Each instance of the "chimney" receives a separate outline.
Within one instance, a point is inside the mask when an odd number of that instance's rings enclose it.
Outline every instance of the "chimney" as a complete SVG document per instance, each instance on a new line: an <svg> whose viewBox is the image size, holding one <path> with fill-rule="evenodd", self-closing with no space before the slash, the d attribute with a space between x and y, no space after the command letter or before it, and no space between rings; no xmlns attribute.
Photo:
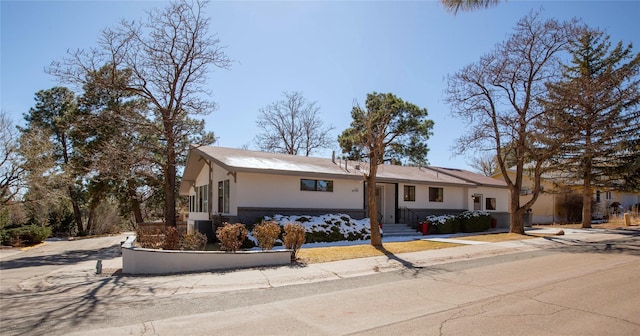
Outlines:
<svg viewBox="0 0 640 336"><path fill-rule="evenodd" d="M335 165L336 162L335 161L335 151L332 151L332 161Z"/></svg>

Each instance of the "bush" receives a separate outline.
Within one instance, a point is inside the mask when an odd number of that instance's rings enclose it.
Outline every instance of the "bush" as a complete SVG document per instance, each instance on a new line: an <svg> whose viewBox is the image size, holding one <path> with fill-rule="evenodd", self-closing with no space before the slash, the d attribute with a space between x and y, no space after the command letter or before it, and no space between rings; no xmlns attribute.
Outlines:
<svg viewBox="0 0 640 336"><path fill-rule="evenodd" d="M239 249L243 242L248 236L248 232L244 224L239 223L233 224L228 223L224 223L224 225L220 227L216 230L216 236L220 242L220 246L221 250L235 252Z"/></svg>
<svg viewBox="0 0 640 336"><path fill-rule="evenodd" d="M305 237L306 231L303 225L299 223L287 223L284 227L284 231L283 240L285 248L292 250L292 260L295 260L297 257L297 252L305 242Z"/></svg>
<svg viewBox="0 0 640 336"><path fill-rule="evenodd" d="M163 249L172 250L176 250L180 248L181 236L176 227L167 227L165 232L164 235L164 240L162 246Z"/></svg>
<svg viewBox="0 0 640 336"><path fill-rule="evenodd" d="M305 243L324 242L364 240L370 239L370 224L368 219L356 220L345 214L326 214L318 216L297 215L289 216L277 215L265 217L264 220L273 220L283 227L285 224L294 222L301 223L305 228L306 232Z"/></svg>
<svg viewBox="0 0 640 336"><path fill-rule="evenodd" d="M159 249L163 247L165 243L165 229L157 227L138 227L136 230L136 241L140 247L145 248L155 249Z"/></svg>
<svg viewBox="0 0 640 336"><path fill-rule="evenodd" d="M437 233L442 234L446 234L455 233L459 231L460 227L460 223L459 219L455 216L451 215L443 215L441 216L428 216L426 219L430 226L429 232Z"/></svg>
<svg viewBox="0 0 640 336"><path fill-rule="evenodd" d="M488 230L491 226L491 217L489 213L480 211L466 211L458 216L460 220L461 224L461 228L462 232L468 233L473 232L479 232Z"/></svg>
<svg viewBox="0 0 640 336"><path fill-rule="evenodd" d="M274 221L267 221L259 224L254 227L253 232L253 236L257 239L259 247L263 250L271 250L275 244L281 232L280 226Z"/></svg>
<svg viewBox="0 0 640 336"><path fill-rule="evenodd" d="M3 230L5 232L1 235L2 237L2 244L5 244L13 246L32 245L37 244L42 242L50 236L51 236L52 231L50 227L31 225L27 226L24 226Z"/></svg>
<svg viewBox="0 0 640 336"><path fill-rule="evenodd" d="M195 232L190 234L185 234L180 237L180 242L179 244L181 249L188 250L205 250L208 239L206 235L200 232Z"/></svg>

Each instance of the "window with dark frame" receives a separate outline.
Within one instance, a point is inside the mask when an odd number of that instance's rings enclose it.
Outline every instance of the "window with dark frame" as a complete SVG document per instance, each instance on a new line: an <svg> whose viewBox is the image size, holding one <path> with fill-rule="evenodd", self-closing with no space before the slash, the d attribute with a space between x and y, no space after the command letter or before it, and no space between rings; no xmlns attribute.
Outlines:
<svg viewBox="0 0 640 336"><path fill-rule="evenodd" d="M208 185L199 186L195 187L195 195L191 195L189 198L190 203L189 206L190 212L208 212L208 195L209 191L208 189Z"/></svg>
<svg viewBox="0 0 640 336"><path fill-rule="evenodd" d="M304 179L300 179L300 190L305 191L316 191L333 192L333 180L326 180Z"/></svg>
<svg viewBox="0 0 640 336"><path fill-rule="evenodd" d="M415 186L407 185L405 185L404 188L404 201L411 202L415 201Z"/></svg>
<svg viewBox="0 0 640 336"><path fill-rule="evenodd" d="M496 198L486 198L485 201L485 210L496 210L497 202L496 203Z"/></svg>
<svg viewBox="0 0 640 336"><path fill-rule="evenodd" d="M429 202L443 202L443 188L433 187L429 187Z"/></svg>
<svg viewBox="0 0 640 336"><path fill-rule="evenodd" d="M218 184L218 212L221 213L229 213L230 209L229 200L229 180L225 180L223 181L219 181Z"/></svg>

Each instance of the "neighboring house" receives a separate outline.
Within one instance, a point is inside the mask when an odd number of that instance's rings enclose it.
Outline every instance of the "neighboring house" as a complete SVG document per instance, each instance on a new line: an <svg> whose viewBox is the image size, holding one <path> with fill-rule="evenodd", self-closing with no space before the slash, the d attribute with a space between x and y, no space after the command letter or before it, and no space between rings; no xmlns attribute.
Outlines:
<svg viewBox="0 0 640 336"><path fill-rule="evenodd" d="M358 219L367 217L366 194L368 187L363 181L363 176L368 170L367 163L337 159L297 156L209 146L192 147L189 151L180 188L180 195L189 196L190 207L188 221L191 225L200 221L255 223L263 216L276 214L289 215L344 213ZM382 223L404 223L416 228L418 221L431 214L456 214L466 210L486 210L496 217L499 226L508 227L508 190L504 182L463 170L432 167L414 167L390 165L380 165L376 190L379 215Z"/></svg>
<svg viewBox="0 0 640 336"><path fill-rule="evenodd" d="M568 223L581 221L582 213L582 187L580 183L558 172L547 172L541 176L541 186L542 190L536 201L531 208L533 224ZM639 211L632 208L640 203L640 193L625 192L617 190L601 188L593 191L592 206L592 216L595 221L609 216L620 215L626 211ZM533 180L525 171L520 198L520 205L524 204L532 198ZM515 179L515 167L508 171L510 178ZM502 173L497 173L492 177L504 181Z"/></svg>

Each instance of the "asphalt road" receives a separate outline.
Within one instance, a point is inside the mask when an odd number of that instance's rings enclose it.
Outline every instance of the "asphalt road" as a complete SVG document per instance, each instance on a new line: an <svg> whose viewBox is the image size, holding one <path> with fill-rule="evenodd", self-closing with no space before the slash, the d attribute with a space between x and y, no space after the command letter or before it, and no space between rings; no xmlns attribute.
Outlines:
<svg viewBox="0 0 640 336"><path fill-rule="evenodd" d="M506 254L427 267L408 267L395 271L309 284L214 293L159 295L122 295L126 282L122 276L76 277L61 285L31 282L39 286L24 288L25 280L51 268L91 262L96 257L107 258L117 256L117 237L99 242L65 242L49 244L46 251L26 251L13 260L1 259L2 296L0 300L1 335L217 335L470 335L640 335L640 236L636 233L597 243L577 241L558 248Z"/></svg>

